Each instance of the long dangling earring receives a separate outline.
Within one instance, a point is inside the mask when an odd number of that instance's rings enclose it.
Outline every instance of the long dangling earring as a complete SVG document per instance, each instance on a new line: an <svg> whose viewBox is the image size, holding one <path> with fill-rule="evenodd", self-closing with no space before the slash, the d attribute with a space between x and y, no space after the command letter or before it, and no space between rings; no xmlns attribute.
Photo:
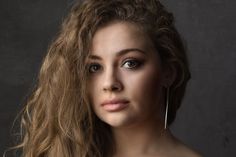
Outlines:
<svg viewBox="0 0 236 157"><path fill-rule="evenodd" d="M166 100L166 104L165 117L165 127L163 128L167 129L168 113L169 101L169 87L167 87Z"/></svg>

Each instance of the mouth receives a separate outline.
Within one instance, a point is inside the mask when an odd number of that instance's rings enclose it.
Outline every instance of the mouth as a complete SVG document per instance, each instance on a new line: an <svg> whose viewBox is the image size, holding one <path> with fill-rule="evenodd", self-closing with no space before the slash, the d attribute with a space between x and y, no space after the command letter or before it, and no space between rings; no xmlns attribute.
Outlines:
<svg viewBox="0 0 236 157"><path fill-rule="evenodd" d="M115 112L120 111L124 109L128 106L129 101L124 99L115 99L111 100L108 100L103 102L101 106L107 111L110 112Z"/></svg>

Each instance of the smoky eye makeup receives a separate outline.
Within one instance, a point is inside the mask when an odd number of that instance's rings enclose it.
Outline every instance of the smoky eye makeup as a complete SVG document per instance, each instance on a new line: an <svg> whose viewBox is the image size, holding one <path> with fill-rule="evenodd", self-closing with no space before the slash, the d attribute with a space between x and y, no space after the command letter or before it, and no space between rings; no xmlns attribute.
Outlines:
<svg viewBox="0 0 236 157"><path fill-rule="evenodd" d="M121 64L122 67L128 69L132 70L133 69L138 69L140 67L144 64L144 60L139 59L135 58L126 58Z"/></svg>
<svg viewBox="0 0 236 157"><path fill-rule="evenodd" d="M136 70L140 68L144 63L144 60L139 59L135 58L127 58L125 59L121 62L119 66L122 68L129 70ZM93 62L90 63L86 65L88 66L86 66L89 73L91 74L98 73L102 68L102 67L99 63Z"/></svg>
<svg viewBox="0 0 236 157"><path fill-rule="evenodd" d="M127 70L137 70L143 66L146 60L146 56L144 56L139 52L131 51L128 53L124 54L120 56L116 59L114 60L113 65L117 66L118 67L123 68ZM95 55L89 58L92 59L86 64L86 68L89 73L94 74L92 73L97 73L103 69L103 66L108 66L101 63L103 59L99 56Z"/></svg>
<svg viewBox="0 0 236 157"><path fill-rule="evenodd" d="M89 73L95 73L99 71L102 67L99 63L94 62L90 62L92 63L88 63L86 66L86 70L87 69Z"/></svg>
<svg viewBox="0 0 236 157"><path fill-rule="evenodd" d="M141 54L140 51L136 51L136 50L134 51L130 51L130 53L124 55L120 58L121 62L120 64L122 68L124 68L128 70L136 70L140 68L140 67L144 65L147 56L144 54L146 54L143 50Z"/></svg>

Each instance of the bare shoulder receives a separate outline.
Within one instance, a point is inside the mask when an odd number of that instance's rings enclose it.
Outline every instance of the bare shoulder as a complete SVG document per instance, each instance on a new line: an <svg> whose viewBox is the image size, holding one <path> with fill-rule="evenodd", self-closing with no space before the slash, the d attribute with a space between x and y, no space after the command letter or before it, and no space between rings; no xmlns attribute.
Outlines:
<svg viewBox="0 0 236 157"><path fill-rule="evenodd" d="M199 152L185 145L181 145L183 146L179 146L178 150L179 148L179 154L181 154L181 157L203 157Z"/></svg>
<svg viewBox="0 0 236 157"><path fill-rule="evenodd" d="M192 148L191 148L183 143L179 141L176 147L176 151L179 153L175 153L179 155L176 157L203 157L203 155L199 152L195 150Z"/></svg>
<svg viewBox="0 0 236 157"><path fill-rule="evenodd" d="M174 139L174 143L176 143L172 146L174 146L173 153L172 155L176 157L203 157L203 155L197 151L192 148L191 148L185 144L181 141L175 138Z"/></svg>

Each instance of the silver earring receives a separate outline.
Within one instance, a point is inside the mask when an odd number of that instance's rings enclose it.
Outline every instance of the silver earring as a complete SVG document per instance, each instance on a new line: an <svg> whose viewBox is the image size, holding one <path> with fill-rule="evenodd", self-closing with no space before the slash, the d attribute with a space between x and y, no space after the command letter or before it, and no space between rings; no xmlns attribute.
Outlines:
<svg viewBox="0 0 236 157"><path fill-rule="evenodd" d="M165 124L164 128L166 129L167 128L168 114L169 100L169 87L167 87L166 100L166 104L165 117Z"/></svg>

